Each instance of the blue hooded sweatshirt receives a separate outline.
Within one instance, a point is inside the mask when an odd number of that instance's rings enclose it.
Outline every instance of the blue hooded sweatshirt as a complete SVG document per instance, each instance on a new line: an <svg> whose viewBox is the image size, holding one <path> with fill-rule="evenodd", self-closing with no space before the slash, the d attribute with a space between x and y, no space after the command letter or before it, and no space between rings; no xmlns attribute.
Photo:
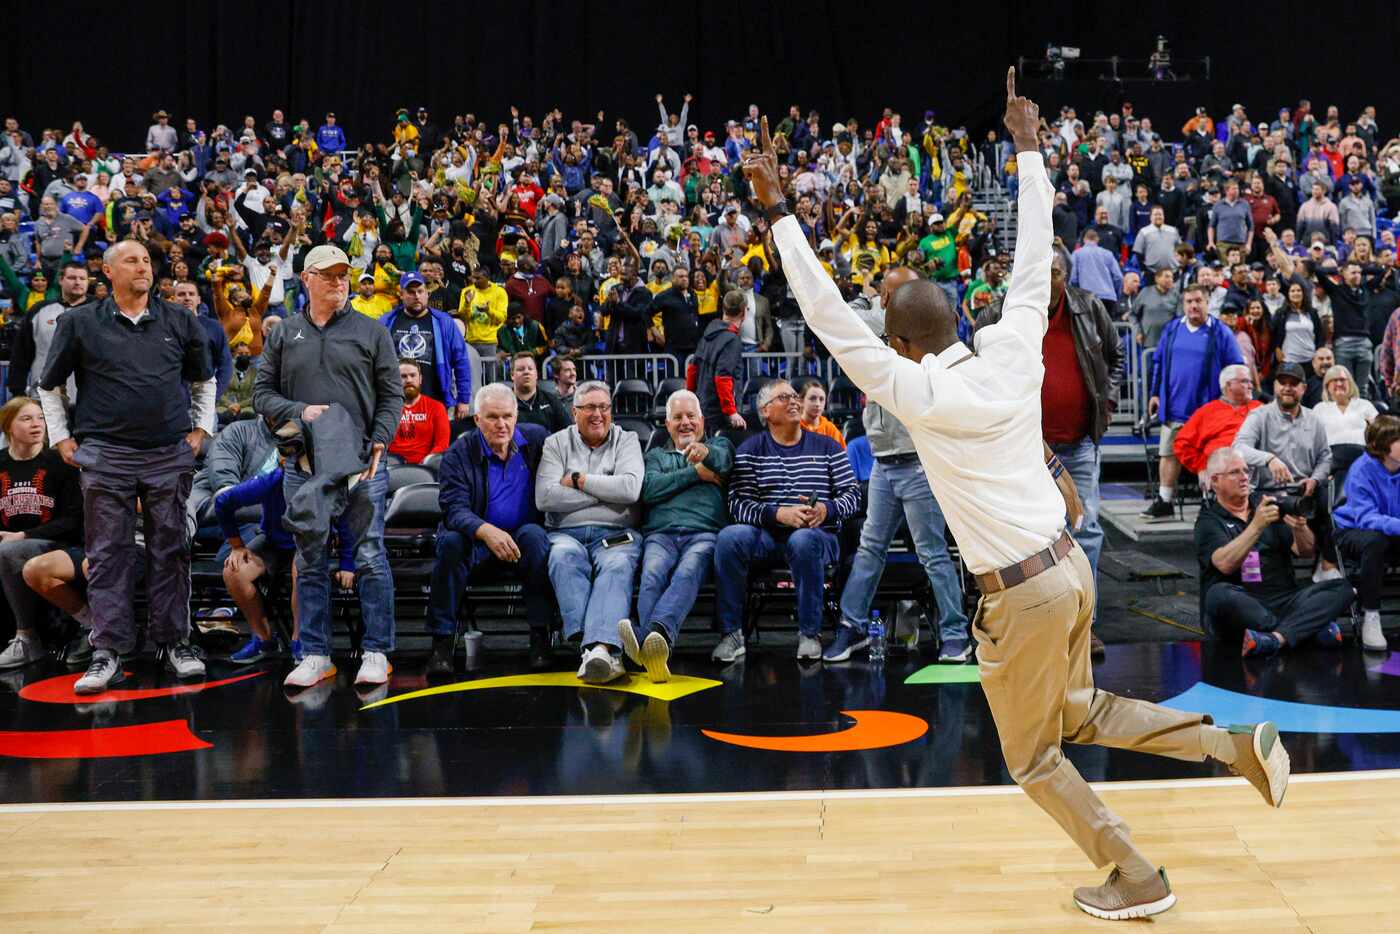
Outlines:
<svg viewBox="0 0 1400 934"><path fill-rule="evenodd" d="M1348 473L1345 485L1346 502L1332 512L1335 526L1341 529L1364 529L1382 532L1390 536L1400 537L1400 473L1392 474L1387 471L1382 462L1367 452L1353 463Z"/></svg>

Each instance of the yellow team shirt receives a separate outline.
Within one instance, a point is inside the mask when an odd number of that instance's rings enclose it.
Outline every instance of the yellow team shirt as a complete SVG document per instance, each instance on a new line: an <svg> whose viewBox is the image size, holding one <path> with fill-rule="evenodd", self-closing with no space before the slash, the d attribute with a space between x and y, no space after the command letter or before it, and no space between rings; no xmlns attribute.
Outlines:
<svg viewBox="0 0 1400 934"><path fill-rule="evenodd" d="M373 296L367 299L361 297L357 294L351 300L352 308L376 321L380 319L394 307L396 301L390 296L381 292L376 292Z"/></svg>
<svg viewBox="0 0 1400 934"><path fill-rule="evenodd" d="M749 247L747 251L741 258L741 263L747 267L750 258L755 257L759 258L766 273L769 269L769 265L767 257L762 244L756 244Z"/></svg>
<svg viewBox="0 0 1400 934"><path fill-rule="evenodd" d="M498 329L505 323L508 300L508 295L500 285L493 283L479 292L474 286L469 286L462 292L458 311L460 316L465 318L467 329L466 339L468 343L496 343Z"/></svg>

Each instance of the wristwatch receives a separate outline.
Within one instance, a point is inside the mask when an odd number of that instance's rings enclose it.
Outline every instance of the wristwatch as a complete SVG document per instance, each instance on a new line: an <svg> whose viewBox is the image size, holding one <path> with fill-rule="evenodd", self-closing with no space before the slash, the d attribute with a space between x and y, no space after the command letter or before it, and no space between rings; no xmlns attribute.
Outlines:
<svg viewBox="0 0 1400 934"><path fill-rule="evenodd" d="M765 216L771 226L783 217L790 213L787 202L783 199L770 206L765 209Z"/></svg>
<svg viewBox="0 0 1400 934"><path fill-rule="evenodd" d="M571 484L577 491L579 488L579 481L582 473L574 470L571 474Z"/></svg>

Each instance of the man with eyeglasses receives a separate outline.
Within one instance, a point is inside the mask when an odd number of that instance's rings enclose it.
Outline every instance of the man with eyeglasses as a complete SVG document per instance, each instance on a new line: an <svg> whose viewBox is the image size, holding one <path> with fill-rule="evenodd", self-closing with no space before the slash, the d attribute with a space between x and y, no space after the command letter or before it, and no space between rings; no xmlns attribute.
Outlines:
<svg viewBox="0 0 1400 934"><path fill-rule="evenodd" d="M818 659L822 653L820 635L826 566L840 560L838 533L841 521L859 511L860 489L841 444L826 436L802 429L800 397L786 380L773 380L758 391L757 409L768 430L745 440L737 449L727 497L734 524L720 530L715 547L716 602L723 636L711 655L714 660L729 663L745 655L744 610L748 574L753 565L782 560L791 569L796 590L799 633L797 659Z"/></svg>
<svg viewBox="0 0 1400 934"><path fill-rule="evenodd" d="M1224 446L1211 454L1200 480L1214 495L1205 502L1195 524L1195 540L1201 576L1201 618L1207 632L1223 637L1240 639L1243 657L1274 655L1282 649L1314 644L1325 648L1340 648L1344 637L1336 621L1354 601L1353 590L1345 579L1335 579L1299 588L1292 559L1316 554L1317 540L1305 517L1282 514L1272 498L1251 491L1251 469L1238 450Z"/></svg>
<svg viewBox="0 0 1400 934"><path fill-rule="evenodd" d="M387 471L380 459L397 432L404 400L397 355L388 329L348 305L350 259L337 246L320 245L307 252L302 279L309 303L303 312L291 316L267 338L254 391L255 410L280 425L297 419L305 428L336 404L347 410L366 469L327 485L317 476L317 494L310 488L313 478L304 462L289 464L284 476L284 493L291 515L298 512L298 495L305 486L309 496L329 496L295 532L303 660L285 679L288 687L307 688L337 673L331 661L330 582L326 549L331 525L343 514L356 542L357 587L365 629L362 660L355 684L385 684L391 670L386 655L393 650L395 629L392 579L383 540Z"/></svg>
<svg viewBox="0 0 1400 934"><path fill-rule="evenodd" d="M626 675L621 660L620 624L629 614L633 584L642 548L639 501L644 477L644 462L638 436L613 423L609 388L600 381L580 383L574 395L574 425L552 435L544 442L535 484L535 504L544 515L551 548L548 569L562 615L564 639L580 645L582 655L578 678L589 684L605 684Z"/></svg>

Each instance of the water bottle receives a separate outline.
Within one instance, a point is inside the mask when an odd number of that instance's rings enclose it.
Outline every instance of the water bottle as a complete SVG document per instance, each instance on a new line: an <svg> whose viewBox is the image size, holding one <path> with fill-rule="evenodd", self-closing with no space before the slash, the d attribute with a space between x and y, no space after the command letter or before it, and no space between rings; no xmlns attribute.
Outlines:
<svg viewBox="0 0 1400 934"><path fill-rule="evenodd" d="M883 664L886 656L886 640L885 627L878 610L872 610L868 630L870 661L875 664Z"/></svg>

